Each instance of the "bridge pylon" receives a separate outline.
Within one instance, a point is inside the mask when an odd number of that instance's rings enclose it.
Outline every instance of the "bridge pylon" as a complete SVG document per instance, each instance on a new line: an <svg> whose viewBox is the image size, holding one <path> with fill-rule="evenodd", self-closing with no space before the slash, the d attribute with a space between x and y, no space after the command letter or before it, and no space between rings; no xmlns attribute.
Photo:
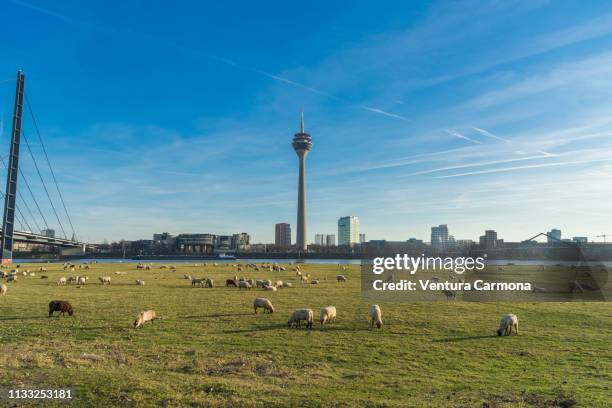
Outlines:
<svg viewBox="0 0 612 408"><path fill-rule="evenodd" d="M24 96L25 77L22 71L18 71L17 76L16 91L11 138L11 142L7 176L5 199L2 228L1 241L2 249L1 260L2 264L11 264L13 257L14 231L14 227L16 204L17 185L19 169L18 165L19 161L19 152L22 123L22 116Z"/></svg>

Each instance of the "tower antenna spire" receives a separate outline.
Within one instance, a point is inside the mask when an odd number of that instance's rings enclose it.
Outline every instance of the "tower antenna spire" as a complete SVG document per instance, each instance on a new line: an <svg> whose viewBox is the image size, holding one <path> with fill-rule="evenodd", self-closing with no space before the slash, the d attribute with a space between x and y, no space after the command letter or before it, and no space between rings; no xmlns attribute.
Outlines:
<svg viewBox="0 0 612 408"><path fill-rule="evenodd" d="M300 133L304 133L304 112L302 107L301 114L300 131Z"/></svg>

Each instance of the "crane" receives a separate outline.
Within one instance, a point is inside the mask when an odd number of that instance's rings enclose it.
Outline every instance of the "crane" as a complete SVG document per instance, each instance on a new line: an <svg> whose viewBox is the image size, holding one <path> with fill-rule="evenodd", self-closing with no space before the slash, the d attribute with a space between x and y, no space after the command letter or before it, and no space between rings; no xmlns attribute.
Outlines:
<svg viewBox="0 0 612 408"><path fill-rule="evenodd" d="M612 234L603 234L595 236L598 238L603 238L604 244L606 243L606 239L608 236L612 236Z"/></svg>

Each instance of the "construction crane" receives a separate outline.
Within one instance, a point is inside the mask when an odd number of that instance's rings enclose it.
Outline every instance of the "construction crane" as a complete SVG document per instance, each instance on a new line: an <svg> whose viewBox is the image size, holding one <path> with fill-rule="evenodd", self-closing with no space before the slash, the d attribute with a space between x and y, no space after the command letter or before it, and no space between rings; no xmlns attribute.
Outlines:
<svg viewBox="0 0 612 408"><path fill-rule="evenodd" d="M612 236L612 234L603 234L595 236L598 238L603 238L604 244L606 243L606 239L608 236Z"/></svg>

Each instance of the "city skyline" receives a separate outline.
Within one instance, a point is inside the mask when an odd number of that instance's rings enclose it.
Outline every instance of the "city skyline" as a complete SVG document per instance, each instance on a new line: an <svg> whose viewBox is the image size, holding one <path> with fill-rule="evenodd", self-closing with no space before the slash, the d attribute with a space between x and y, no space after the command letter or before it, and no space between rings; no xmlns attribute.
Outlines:
<svg viewBox="0 0 612 408"><path fill-rule="evenodd" d="M248 231L256 242L273 242L271 226L278 220L295 220L295 156L288 142L301 106L308 112L309 129L317 138L316 154L309 158L308 231L332 231L339 215L356 213L368 226L368 239L404 240L410 237L428 238L431 226L447 223L457 238L478 239L486 229L494 229L507 241L517 241L558 226L570 238L612 233L610 210L612 171L612 122L607 117L612 48L612 5L600 4L585 8L575 1L553 8L548 4L452 3L438 2L378 8L361 2L346 10L337 4L300 6L300 13L312 22L311 30L288 36L293 27L282 22L292 21L297 5L270 10L227 11L216 5L186 5L170 17L157 4L144 11L138 5L22 2L14 0L0 4L2 38L9 39L26 20L31 28L15 42L4 41L5 68L0 77L1 150L5 153L14 86L5 80L21 67L28 76L28 97L34 106L70 210L80 238L89 242L141 238L157 231ZM537 26L522 24L527 18L538 22ZM36 171L25 164L24 173Z"/></svg>

